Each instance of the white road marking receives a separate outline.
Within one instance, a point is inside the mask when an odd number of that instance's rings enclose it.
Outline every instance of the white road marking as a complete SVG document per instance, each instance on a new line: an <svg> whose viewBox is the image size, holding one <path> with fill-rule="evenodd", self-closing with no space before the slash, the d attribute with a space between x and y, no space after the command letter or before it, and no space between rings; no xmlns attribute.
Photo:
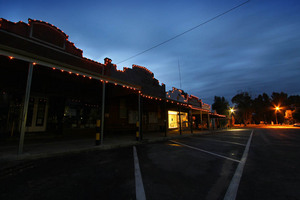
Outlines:
<svg viewBox="0 0 300 200"><path fill-rule="evenodd" d="M186 147L200 151L206 153L216 156L227 159L228 160L230 160L236 162L240 163L239 162L241 161L234 159L233 159L229 157L224 156L211 152L201 149L188 145L178 142L174 141L175 140L170 140L171 142L179 144Z"/></svg>
<svg viewBox="0 0 300 200"><path fill-rule="evenodd" d="M192 137L195 139L202 140L213 141L225 143L233 144L243 146L247 146L245 144L233 142L226 141L220 140L210 139L202 138Z"/></svg>
<svg viewBox="0 0 300 200"><path fill-rule="evenodd" d="M242 176L243 170L244 167L247 159L248 153L252 138L253 133L253 129L249 138L245 149L240 163L239 164L231 181L226 193L224 197L224 200L235 200L237 193L240 181Z"/></svg>
<svg viewBox="0 0 300 200"><path fill-rule="evenodd" d="M142 177L139 165L138 155L137 154L136 148L137 147L133 146L134 165L135 171L135 181L136 195L136 199L139 200L146 200L146 198L143 184Z"/></svg>

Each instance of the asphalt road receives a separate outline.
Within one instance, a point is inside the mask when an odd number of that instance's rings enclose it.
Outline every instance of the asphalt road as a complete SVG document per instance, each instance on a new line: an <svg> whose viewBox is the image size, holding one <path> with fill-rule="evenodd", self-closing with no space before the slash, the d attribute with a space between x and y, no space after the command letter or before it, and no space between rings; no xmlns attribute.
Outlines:
<svg viewBox="0 0 300 200"><path fill-rule="evenodd" d="M244 130L240 129L178 139L171 141L141 145L134 147L122 148L113 150L88 152L29 161L22 163L7 173L1 173L0 178L0 199L131 199L226 199L231 192L236 199L300 199L300 129L264 129Z"/></svg>

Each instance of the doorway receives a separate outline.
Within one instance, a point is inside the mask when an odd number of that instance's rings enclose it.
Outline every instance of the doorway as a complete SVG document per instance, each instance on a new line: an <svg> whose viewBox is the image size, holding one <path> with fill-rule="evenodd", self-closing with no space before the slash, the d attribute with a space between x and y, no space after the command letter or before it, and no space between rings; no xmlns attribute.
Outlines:
<svg viewBox="0 0 300 200"><path fill-rule="evenodd" d="M31 97L29 102L28 109L26 125L26 132L42 132L46 130L47 115L48 109L48 99L43 97Z"/></svg>

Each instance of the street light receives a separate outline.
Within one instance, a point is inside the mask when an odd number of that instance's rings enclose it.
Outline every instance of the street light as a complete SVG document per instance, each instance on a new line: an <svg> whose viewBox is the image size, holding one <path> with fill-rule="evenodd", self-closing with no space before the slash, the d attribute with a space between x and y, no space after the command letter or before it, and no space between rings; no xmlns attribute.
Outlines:
<svg viewBox="0 0 300 200"><path fill-rule="evenodd" d="M278 124L277 113L280 109L280 107L278 106L276 106L275 109L276 120L276 124Z"/></svg>
<svg viewBox="0 0 300 200"><path fill-rule="evenodd" d="M234 110L233 108L230 108L230 112L231 114L235 111Z"/></svg>
<svg viewBox="0 0 300 200"><path fill-rule="evenodd" d="M232 115L234 112L235 111L233 107L229 109L230 113L229 115L230 119L230 127L232 127Z"/></svg>

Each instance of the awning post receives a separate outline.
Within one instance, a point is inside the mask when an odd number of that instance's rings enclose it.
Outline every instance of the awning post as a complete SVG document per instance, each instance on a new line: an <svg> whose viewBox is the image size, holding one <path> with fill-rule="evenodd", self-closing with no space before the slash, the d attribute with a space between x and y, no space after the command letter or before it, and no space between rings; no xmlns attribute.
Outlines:
<svg viewBox="0 0 300 200"><path fill-rule="evenodd" d="M23 153L24 140L25 134L26 123L27 119L28 107L30 95L31 85L33 70L33 63L29 63L29 67L27 80L27 84L25 94L24 104L22 113L21 124L20 139L19 144L19 148L18 153L19 155Z"/></svg>
<svg viewBox="0 0 300 200"><path fill-rule="evenodd" d="M203 124L202 115L202 111L200 111L200 122L201 130L203 130L203 126L202 128Z"/></svg>
<svg viewBox="0 0 300 200"><path fill-rule="evenodd" d="M179 104L179 125L180 131L180 135L182 135L182 130L181 117L181 108Z"/></svg>
<svg viewBox="0 0 300 200"><path fill-rule="evenodd" d="M208 119L208 125L207 123L208 127L208 130L210 130L210 122L209 111L207 115Z"/></svg>
<svg viewBox="0 0 300 200"><path fill-rule="evenodd" d="M165 137L167 137L168 127L168 122L169 124L168 119L168 111L166 103L166 99L164 99L164 103L165 117L165 121L164 119L165 125Z"/></svg>
<svg viewBox="0 0 300 200"><path fill-rule="evenodd" d="M189 113L190 127L191 134L193 134L193 118L192 111L190 108Z"/></svg>
<svg viewBox="0 0 300 200"><path fill-rule="evenodd" d="M141 131L142 122L141 107L141 95L142 94L138 93L138 115L137 130L136 139L139 141L143 140L142 139L142 129Z"/></svg>
<svg viewBox="0 0 300 200"><path fill-rule="evenodd" d="M105 82L103 82L102 95L102 108L101 112L102 110L101 117L101 132L100 142L101 146L103 143L104 127L105 107Z"/></svg>

